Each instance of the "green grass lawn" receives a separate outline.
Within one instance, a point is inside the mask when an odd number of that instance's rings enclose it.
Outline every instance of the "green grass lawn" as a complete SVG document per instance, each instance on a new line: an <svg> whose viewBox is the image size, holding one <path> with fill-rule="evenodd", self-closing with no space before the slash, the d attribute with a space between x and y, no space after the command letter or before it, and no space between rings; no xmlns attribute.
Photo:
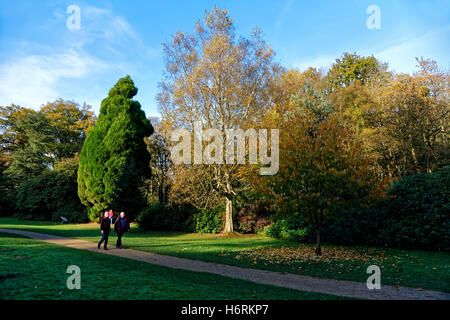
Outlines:
<svg viewBox="0 0 450 320"><path fill-rule="evenodd" d="M0 233L0 299L161 299L294 299L298 300L317 299L340 299L331 295L311 293L265 285L203 273L193 272L173 269L117 257L86 251L68 248L4 233ZM66 285L67 278L71 275L66 272L68 265L76 265L80 267L81 273L81 290L69 290Z"/></svg>
<svg viewBox="0 0 450 320"><path fill-rule="evenodd" d="M270 238L252 235L235 236L227 237L219 235L165 232L141 232L134 226L131 233L125 236L123 244L127 247L144 251L246 267L295 273L326 278L351 280L365 282L368 276L366 272L367 267L373 264L380 266L382 271L381 278L382 284L387 285L408 286L418 288L439 290L450 292L450 252L433 252L382 248L348 247L324 245L324 258L316 259L312 253L313 249L311 245L288 242ZM88 241L97 242L100 237L99 226L94 224L64 225L46 222L37 222L21 221L9 218L0 218L0 228L13 228L83 239ZM109 240L114 244L114 234Z"/></svg>

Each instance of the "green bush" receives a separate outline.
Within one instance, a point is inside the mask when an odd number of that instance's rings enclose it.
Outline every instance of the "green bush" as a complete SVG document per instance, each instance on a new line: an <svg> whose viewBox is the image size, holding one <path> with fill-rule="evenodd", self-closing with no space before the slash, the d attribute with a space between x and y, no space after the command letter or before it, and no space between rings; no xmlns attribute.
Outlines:
<svg viewBox="0 0 450 320"><path fill-rule="evenodd" d="M312 230L302 218L302 216L298 216L302 221L294 221L294 219L284 218L279 219L275 221L272 225L268 227L264 233L267 236L289 241L306 242L310 242L312 234L313 234Z"/></svg>
<svg viewBox="0 0 450 320"><path fill-rule="evenodd" d="M12 216L15 210L15 202L12 194L0 194L0 217L3 217Z"/></svg>
<svg viewBox="0 0 450 320"><path fill-rule="evenodd" d="M203 209L197 212L192 216L191 225L194 232L203 233L217 233L221 232L222 228L222 218L224 211L224 207L216 207L218 208L207 209Z"/></svg>
<svg viewBox="0 0 450 320"><path fill-rule="evenodd" d="M15 208L14 194L13 181L10 176L5 173L7 166L4 160L0 160L0 216L6 217L7 216L12 216L14 212Z"/></svg>
<svg viewBox="0 0 450 320"><path fill-rule="evenodd" d="M345 211L339 218L325 218L323 222L322 233L323 242L347 245L361 245L394 247L412 249L435 250L450 250L450 165L430 174L421 174L405 177L393 185L388 192L389 198L384 201L372 204L368 209L354 209ZM295 213L288 215L280 215L273 225L267 230L267 234L274 237L305 242L314 242L314 233L305 220Z"/></svg>
<svg viewBox="0 0 450 320"><path fill-rule="evenodd" d="M34 178L27 180L18 187L16 198L16 212L14 216L21 219L44 220L58 220L57 215L64 215L71 222L84 222L88 219L85 207L81 203L77 194L77 186L76 181L73 176L68 176L64 174L52 171L48 171Z"/></svg>
<svg viewBox="0 0 450 320"><path fill-rule="evenodd" d="M326 224L324 233L326 241L348 244L362 244L395 247L413 249L436 250L450 250L450 167L446 167L431 174L420 174L406 177L394 184L387 194L391 197L387 200L376 204L366 210L353 210L345 213L344 219L336 220Z"/></svg>
<svg viewBox="0 0 450 320"><path fill-rule="evenodd" d="M222 216L223 208L207 209L199 210L187 205L178 207L157 204L146 207L139 215L137 221L140 228L144 230L197 232L202 233L217 233L221 231L222 225Z"/></svg>
<svg viewBox="0 0 450 320"><path fill-rule="evenodd" d="M192 214L193 209L189 207L178 208L156 204L148 207L141 211L137 220L139 227L144 230L173 231L184 231L189 232L193 231L188 222L189 218Z"/></svg>
<svg viewBox="0 0 450 320"><path fill-rule="evenodd" d="M397 245L402 247L427 248L443 249L445 248L450 249L450 166L429 174L424 174L407 177L395 185L389 194L394 198L388 202L388 209L391 214L389 218L391 234L391 241Z"/></svg>
<svg viewBox="0 0 450 320"><path fill-rule="evenodd" d="M61 218L62 216L66 218L69 222L70 223L81 223L88 222L89 220L87 214L86 209L81 210L78 208L71 208L67 206L68 207L58 209L52 213L52 221L57 222L61 222Z"/></svg>

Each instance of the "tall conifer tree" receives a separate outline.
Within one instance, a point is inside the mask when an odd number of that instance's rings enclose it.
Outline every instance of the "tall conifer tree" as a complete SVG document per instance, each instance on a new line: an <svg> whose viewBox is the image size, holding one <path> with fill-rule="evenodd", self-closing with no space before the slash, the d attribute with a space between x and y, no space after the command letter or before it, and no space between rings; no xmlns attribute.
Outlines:
<svg viewBox="0 0 450 320"><path fill-rule="evenodd" d="M103 210L110 209L117 211L125 211L132 221L145 204L140 189L144 177L150 175L149 163L150 157L143 138L150 136L154 130L141 107L140 103L132 99L137 93L137 89L130 77L126 76L118 81L116 85L109 91L108 97L102 101L99 117L93 129L89 132L81 152L78 174L78 193L81 200L89 209L89 218L94 221Z"/></svg>

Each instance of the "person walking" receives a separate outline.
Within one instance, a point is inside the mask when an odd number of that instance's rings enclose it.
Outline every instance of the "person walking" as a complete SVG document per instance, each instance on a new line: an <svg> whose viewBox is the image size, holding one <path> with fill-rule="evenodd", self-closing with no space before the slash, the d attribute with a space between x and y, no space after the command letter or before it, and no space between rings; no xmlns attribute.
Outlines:
<svg viewBox="0 0 450 320"><path fill-rule="evenodd" d="M109 234L111 229L111 221L109 217L109 213L106 211L101 219L100 228L102 236L102 237L98 244L98 249L100 249L102 243L104 242L104 250L108 250L107 246Z"/></svg>
<svg viewBox="0 0 450 320"><path fill-rule="evenodd" d="M109 211L109 216L111 224L112 226L113 222L113 218L114 214L112 210Z"/></svg>
<svg viewBox="0 0 450 320"><path fill-rule="evenodd" d="M130 226L124 212L121 212L119 217L116 220L114 226L114 230L117 234L118 238L117 237L116 248L122 249L122 237L125 232L129 232L130 228Z"/></svg>

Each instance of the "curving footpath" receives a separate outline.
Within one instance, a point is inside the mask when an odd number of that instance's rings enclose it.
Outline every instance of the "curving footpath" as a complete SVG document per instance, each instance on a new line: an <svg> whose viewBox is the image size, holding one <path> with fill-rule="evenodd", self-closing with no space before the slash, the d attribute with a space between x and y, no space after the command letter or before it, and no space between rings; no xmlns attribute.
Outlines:
<svg viewBox="0 0 450 320"><path fill-rule="evenodd" d="M313 277L294 274L246 268L189 259L162 255L130 249L111 249L107 251L97 249L97 244L82 240L26 231L7 229L0 229L0 232L14 234L66 247L106 254L172 268L200 272L204 272L264 284L294 289L302 291L323 293L346 297L362 299L391 300L450 300L450 293L428 290L421 290L407 287L381 286L381 290L368 290L365 283L351 281L327 279Z"/></svg>

